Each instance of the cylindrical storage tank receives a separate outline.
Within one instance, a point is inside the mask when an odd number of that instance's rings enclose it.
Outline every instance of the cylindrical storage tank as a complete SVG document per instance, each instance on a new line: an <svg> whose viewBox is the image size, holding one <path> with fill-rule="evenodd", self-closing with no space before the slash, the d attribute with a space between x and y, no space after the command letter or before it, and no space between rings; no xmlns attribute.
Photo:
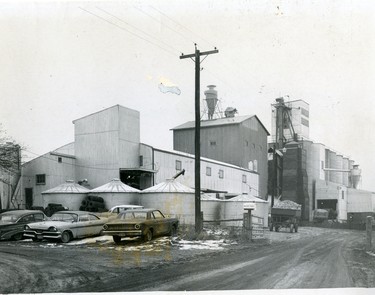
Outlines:
<svg viewBox="0 0 375 295"><path fill-rule="evenodd" d="M342 170L343 168L343 156L338 154L336 157L337 169ZM342 174L343 176L344 172L338 172L337 175L337 183L342 184L343 184L342 180L343 180Z"/></svg>
<svg viewBox="0 0 375 295"><path fill-rule="evenodd" d="M336 153L330 150L329 150L328 154L328 158L329 164L328 168L333 169L337 168ZM329 181L332 182L336 183L337 181L337 172L331 171L329 171Z"/></svg>
<svg viewBox="0 0 375 295"><path fill-rule="evenodd" d="M65 207L67 207L71 210L79 210L80 205L83 200L87 195L90 191L88 189L76 183L72 180L67 180L66 183L60 185L54 188L48 190L41 193L42 194L43 206L45 209L50 203L60 204Z"/></svg>
<svg viewBox="0 0 375 295"><path fill-rule="evenodd" d="M218 220L222 219L222 208L223 200L217 198L209 195L207 194L201 194L201 210L203 213L203 220L206 221L211 221Z"/></svg>
<svg viewBox="0 0 375 295"><path fill-rule="evenodd" d="M349 174L350 176L349 172L344 172L342 176L342 181L343 185L348 186L349 184ZM349 170L350 162L349 163L349 158L345 157L343 157L343 170Z"/></svg>
<svg viewBox="0 0 375 295"><path fill-rule="evenodd" d="M213 88L217 87L214 85L209 85L206 87L210 88L204 92L205 96L206 96L206 100L208 111L208 118L209 120L213 119L213 117L217 103L218 100L217 95L217 91Z"/></svg>
<svg viewBox="0 0 375 295"><path fill-rule="evenodd" d="M244 203L256 203L256 209L252 211L252 216L259 217L262 219L263 227L268 227L268 202L259 198L247 195L240 195L231 199L223 201L224 211L223 209L224 214L223 219L225 220L236 219L240 219L237 221L230 221L220 224L227 226L234 226L243 227L243 217L245 212L248 212L244 210ZM253 220L257 218L253 217Z"/></svg>
<svg viewBox="0 0 375 295"><path fill-rule="evenodd" d="M152 208L160 210L165 215L178 218L180 224L185 225L183 224L194 225L195 223L195 190L178 182L174 179L167 179L166 181L141 191L140 200L140 204L146 208Z"/></svg>
<svg viewBox="0 0 375 295"><path fill-rule="evenodd" d="M139 197L140 193L140 190L127 185L122 182L117 178L114 178L108 183L96 188L91 190L89 194L93 194L96 196L103 198L105 206L108 209L118 205L139 205L140 201Z"/></svg>

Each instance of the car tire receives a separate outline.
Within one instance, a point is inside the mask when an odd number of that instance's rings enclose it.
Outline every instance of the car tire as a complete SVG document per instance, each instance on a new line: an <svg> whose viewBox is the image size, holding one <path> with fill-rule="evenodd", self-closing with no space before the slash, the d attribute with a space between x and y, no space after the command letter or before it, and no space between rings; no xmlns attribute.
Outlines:
<svg viewBox="0 0 375 295"><path fill-rule="evenodd" d="M23 236L23 235L22 231L21 233L18 233L14 235L13 236L12 238L16 241L22 240Z"/></svg>
<svg viewBox="0 0 375 295"><path fill-rule="evenodd" d="M117 244L119 244L121 241L121 237L116 235L113 236L113 241Z"/></svg>
<svg viewBox="0 0 375 295"><path fill-rule="evenodd" d="M39 240L35 237L33 237L31 238L33 242L38 242Z"/></svg>
<svg viewBox="0 0 375 295"><path fill-rule="evenodd" d="M152 240L153 236L152 230L149 230L149 229L145 232L143 240L146 242L148 242Z"/></svg>
<svg viewBox="0 0 375 295"><path fill-rule="evenodd" d="M171 228L170 232L170 236L173 237L177 236L177 226L176 225L172 225Z"/></svg>
<svg viewBox="0 0 375 295"><path fill-rule="evenodd" d="M67 231L64 231L61 236L61 241L64 243L68 243L71 239L71 233Z"/></svg>

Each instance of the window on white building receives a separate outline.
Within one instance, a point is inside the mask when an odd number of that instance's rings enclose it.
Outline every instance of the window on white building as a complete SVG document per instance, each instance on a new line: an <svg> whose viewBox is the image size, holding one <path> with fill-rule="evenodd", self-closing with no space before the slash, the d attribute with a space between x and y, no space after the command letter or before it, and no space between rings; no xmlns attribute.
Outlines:
<svg viewBox="0 0 375 295"><path fill-rule="evenodd" d="M211 176L211 167L206 167L206 174L207 176Z"/></svg>
<svg viewBox="0 0 375 295"><path fill-rule="evenodd" d="M223 179L224 177L224 170L221 170L220 168L219 173L219 178Z"/></svg>
<svg viewBox="0 0 375 295"><path fill-rule="evenodd" d="M46 175L44 174L37 174L36 177L36 184L38 185L45 184L46 182Z"/></svg>
<svg viewBox="0 0 375 295"><path fill-rule="evenodd" d="M242 181L243 183L247 183L247 176L246 175L242 175Z"/></svg>
<svg viewBox="0 0 375 295"><path fill-rule="evenodd" d="M182 162L180 160L176 160L175 166L176 170L180 171L181 169L182 171Z"/></svg>

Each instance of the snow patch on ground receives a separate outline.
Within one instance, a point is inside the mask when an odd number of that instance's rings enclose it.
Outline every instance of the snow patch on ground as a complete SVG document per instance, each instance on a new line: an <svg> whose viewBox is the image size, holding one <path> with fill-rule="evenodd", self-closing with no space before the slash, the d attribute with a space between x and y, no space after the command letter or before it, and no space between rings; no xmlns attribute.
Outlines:
<svg viewBox="0 0 375 295"><path fill-rule="evenodd" d="M197 241L193 241L179 240L178 245L180 250L189 250L193 249L202 250L225 250L224 246L226 246L231 245L221 240L213 240Z"/></svg>

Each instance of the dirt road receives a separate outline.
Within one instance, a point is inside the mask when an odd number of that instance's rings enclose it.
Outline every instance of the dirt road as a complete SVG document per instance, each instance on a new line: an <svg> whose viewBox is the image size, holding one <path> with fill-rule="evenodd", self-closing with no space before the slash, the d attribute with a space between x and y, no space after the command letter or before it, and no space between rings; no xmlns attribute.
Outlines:
<svg viewBox="0 0 375 295"><path fill-rule="evenodd" d="M0 293L67 292L139 291L168 290L183 291L212 290L276 289L299 288L320 288L375 287L375 258L363 252L364 240L364 232L356 231L301 228L299 234L269 232L270 243L261 244L242 244L226 246L224 250L181 250L177 243L166 238L155 241L147 249L145 245L136 243L120 246L95 244L88 246L67 246L59 244L17 242L0 243Z"/></svg>

